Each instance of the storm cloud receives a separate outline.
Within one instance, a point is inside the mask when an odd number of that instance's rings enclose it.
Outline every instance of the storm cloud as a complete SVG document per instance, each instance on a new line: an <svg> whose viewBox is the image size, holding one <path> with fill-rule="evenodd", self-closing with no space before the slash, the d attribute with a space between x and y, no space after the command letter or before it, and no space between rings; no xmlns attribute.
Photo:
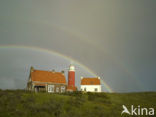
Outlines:
<svg viewBox="0 0 156 117"><path fill-rule="evenodd" d="M130 91L156 91L155 81L156 83L156 56L155 52L156 48L156 17L155 13L156 9L156 1L154 0L149 1L143 0L130 0L132 1L116 0L81 0L77 1L69 0L29 0L25 1L17 0L9 0L5 1L0 1L0 45L20 45L31 46L48 49L62 54L68 57L71 57L92 70L99 76L115 91L121 92ZM6 77L7 70L11 69L9 74L11 75L13 79L18 79L19 68L16 68L16 65L29 68L31 64L34 65L33 53L37 56L36 52L32 51L29 59L22 58L22 62L18 60L15 66L16 56L11 59L6 58L8 51L0 48L0 65L6 61L8 62L0 68L0 81L4 82L10 78L10 76ZM53 63L53 61L43 65L41 60L46 61L46 57L38 60L37 66L42 69L50 69L50 67L45 68L47 64ZM14 86L14 83L10 81L10 88ZM71 64L62 58L63 63ZM27 52L23 50L23 52L21 51L26 57ZM60 61L54 60L58 65ZM20 80L24 84L26 80ZM25 88L23 85L17 87ZM15 67L13 72L11 67ZM26 67L26 63L30 65ZM30 72L26 72L27 76ZM10 54L13 54L10 49ZM91 74L87 73L90 77ZM23 61L27 61L24 64ZM4 72L4 68L6 68Z"/></svg>

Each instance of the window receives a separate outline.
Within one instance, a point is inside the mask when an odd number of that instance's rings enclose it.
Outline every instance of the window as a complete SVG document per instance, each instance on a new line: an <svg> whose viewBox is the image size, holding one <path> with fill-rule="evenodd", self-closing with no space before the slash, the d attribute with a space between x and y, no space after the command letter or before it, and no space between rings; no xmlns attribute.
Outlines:
<svg viewBox="0 0 156 117"><path fill-rule="evenodd" d="M65 86L61 86L61 92L65 92Z"/></svg>
<svg viewBox="0 0 156 117"><path fill-rule="evenodd" d="M54 92L54 85L48 85L48 92L50 93Z"/></svg>
<svg viewBox="0 0 156 117"><path fill-rule="evenodd" d="M93 90L96 92L99 90L96 88Z"/></svg>
<svg viewBox="0 0 156 117"><path fill-rule="evenodd" d="M59 90L59 87L56 87L56 91L58 94Z"/></svg>

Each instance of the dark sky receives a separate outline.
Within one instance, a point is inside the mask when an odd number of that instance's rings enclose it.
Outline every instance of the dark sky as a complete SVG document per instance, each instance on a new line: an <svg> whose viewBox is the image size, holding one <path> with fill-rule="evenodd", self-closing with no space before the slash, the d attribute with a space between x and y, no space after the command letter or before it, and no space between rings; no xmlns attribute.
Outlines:
<svg viewBox="0 0 156 117"><path fill-rule="evenodd" d="M94 76L95 74L99 76L110 86L113 91L121 92L144 91L156 91L156 34L156 1L154 0L146 1L148 0L131 0L127 1L123 0L78 0L80 1L72 0L28 0L24 1L18 0L1 0L0 3L0 88L25 88L26 81L29 74L29 68L32 64L37 69L49 70L54 69L59 70L67 68L71 62L77 66L77 86L79 83L80 76ZM43 49L47 49L51 51L51 53L40 51ZM14 45L18 48L15 48L5 45ZM94 73L87 71L86 67L94 72ZM55 52L60 54L63 56L58 56ZM22 48L23 45L28 47L26 48ZM38 50L34 48L43 48ZM103 87L105 92L106 87ZM74 63L72 59L75 59Z"/></svg>

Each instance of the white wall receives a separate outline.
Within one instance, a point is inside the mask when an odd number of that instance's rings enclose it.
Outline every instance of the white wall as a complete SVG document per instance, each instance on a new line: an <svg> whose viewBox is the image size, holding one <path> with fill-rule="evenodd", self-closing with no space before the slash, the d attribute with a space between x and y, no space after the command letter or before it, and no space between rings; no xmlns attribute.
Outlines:
<svg viewBox="0 0 156 117"><path fill-rule="evenodd" d="M81 85L81 89L83 92L86 87L86 91L89 92L95 92L95 88L97 88L97 92L101 92L101 85Z"/></svg>

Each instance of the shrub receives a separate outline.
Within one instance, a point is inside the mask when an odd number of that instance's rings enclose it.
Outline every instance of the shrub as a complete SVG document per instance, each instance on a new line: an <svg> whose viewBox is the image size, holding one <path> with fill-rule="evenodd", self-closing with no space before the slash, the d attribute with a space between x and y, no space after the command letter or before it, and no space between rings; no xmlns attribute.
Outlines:
<svg viewBox="0 0 156 117"><path fill-rule="evenodd" d="M78 107L84 104L86 100L85 99L85 98L81 96L76 96L78 97L70 97L70 99L66 102L69 103L71 106Z"/></svg>
<svg viewBox="0 0 156 117"><path fill-rule="evenodd" d="M104 93L95 93L87 92L89 102L90 101L95 101L100 103L111 104L110 98Z"/></svg>
<svg viewBox="0 0 156 117"><path fill-rule="evenodd" d="M70 92L60 93L63 95L76 96L74 97L78 96L82 96L82 92L80 91L73 91L75 92Z"/></svg>

